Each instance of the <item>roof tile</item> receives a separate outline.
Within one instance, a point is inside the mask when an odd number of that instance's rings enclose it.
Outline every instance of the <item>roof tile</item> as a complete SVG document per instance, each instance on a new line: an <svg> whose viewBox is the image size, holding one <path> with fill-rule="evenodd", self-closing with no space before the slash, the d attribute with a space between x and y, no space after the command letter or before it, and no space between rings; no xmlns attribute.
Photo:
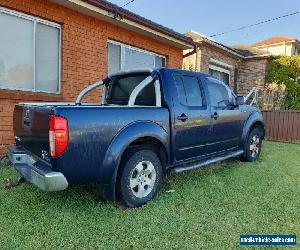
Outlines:
<svg viewBox="0 0 300 250"><path fill-rule="evenodd" d="M252 47L256 47L261 46L274 44L284 42L291 41L295 41L296 39L296 38L288 36L275 36L270 38L269 38L262 41L260 41L252 45Z"/></svg>

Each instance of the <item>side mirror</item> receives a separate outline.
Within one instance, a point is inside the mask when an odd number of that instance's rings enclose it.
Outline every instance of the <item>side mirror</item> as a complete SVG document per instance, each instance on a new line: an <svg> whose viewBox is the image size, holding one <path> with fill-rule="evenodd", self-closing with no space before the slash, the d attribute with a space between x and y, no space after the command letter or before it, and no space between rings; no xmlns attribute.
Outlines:
<svg viewBox="0 0 300 250"><path fill-rule="evenodd" d="M237 96L236 99L236 105L244 105L245 103L245 101L244 96Z"/></svg>

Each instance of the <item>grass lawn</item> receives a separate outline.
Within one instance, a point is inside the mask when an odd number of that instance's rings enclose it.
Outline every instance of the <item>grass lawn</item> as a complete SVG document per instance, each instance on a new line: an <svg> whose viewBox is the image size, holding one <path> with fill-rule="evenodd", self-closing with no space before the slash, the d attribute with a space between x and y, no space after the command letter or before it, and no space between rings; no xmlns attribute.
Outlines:
<svg viewBox="0 0 300 250"><path fill-rule="evenodd" d="M24 185L8 190L0 185L0 249L109 249L113 248L122 249L143 249L147 248L164 249L170 248L185 249L230 249L239 248L239 234L297 234L299 247L300 235L300 145L264 142L262 157L256 163L244 163L234 160L200 169L168 177L161 191L154 201L141 208L135 209L124 209L117 204L99 202L95 201L96 192L92 186L75 185L63 192L51 193L45 193L32 186ZM16 172L11 168L0 167L0 180L17 176ZM167 190L175 190L169 194Z"/></svg>

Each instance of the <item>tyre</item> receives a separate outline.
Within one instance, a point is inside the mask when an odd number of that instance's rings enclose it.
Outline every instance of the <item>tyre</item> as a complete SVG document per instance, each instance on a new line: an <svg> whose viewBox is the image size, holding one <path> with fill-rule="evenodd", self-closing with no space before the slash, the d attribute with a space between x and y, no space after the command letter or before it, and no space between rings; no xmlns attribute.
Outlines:
<svg viewBox="0 0 300 250"><path fill-rule="evenodd" d="M163 172L161 163L158 157L152 150L146 149L141 148L127 154L123 163L120 167L121 167L120 175L118 179L118 191L119 197L123 204L128 207L137 207L145 204L155 197L161 186Z"/></svg>
<svg viewBox="0 0 300 250"><path fill-rule="evenodd" d="M252 162L258 159L260 155L261 151L262 142L263 138L263 133L262 129L258 128L255 128L250 131L250 132L244 146L244 153L242 157L242 160L248 162Z"/></svg>

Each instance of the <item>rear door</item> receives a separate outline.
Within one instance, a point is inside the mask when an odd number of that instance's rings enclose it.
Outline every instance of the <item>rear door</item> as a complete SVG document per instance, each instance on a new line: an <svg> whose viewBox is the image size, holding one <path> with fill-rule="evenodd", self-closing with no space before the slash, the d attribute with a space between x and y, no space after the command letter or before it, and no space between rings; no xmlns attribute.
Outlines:
<svg viewBox="0 0 300 250"><path fill-rule="evenodd" d="M204 90L199 78L193 74L190 75L186 74L174 74L173 77L177 94L174 99L174 118L175 116L174 125L174 131L175 155L176 161L180 161L206 155L206 144L209 139L209 131L211 124L211 117L205 99Z"/></svg>
<svg viewBox="0 0 300 250"><path fill-rule="evenodd" d="M212 120L212 132L210 142L207 147L207 153L210 154L218 153L222 151L233 150L237 148L239 144L242 132L243 112L237 107L227 104L235 102L235 98L231 90L222 82L214 78L208 77L206 82L209 99L209 103Z"/></svg>

